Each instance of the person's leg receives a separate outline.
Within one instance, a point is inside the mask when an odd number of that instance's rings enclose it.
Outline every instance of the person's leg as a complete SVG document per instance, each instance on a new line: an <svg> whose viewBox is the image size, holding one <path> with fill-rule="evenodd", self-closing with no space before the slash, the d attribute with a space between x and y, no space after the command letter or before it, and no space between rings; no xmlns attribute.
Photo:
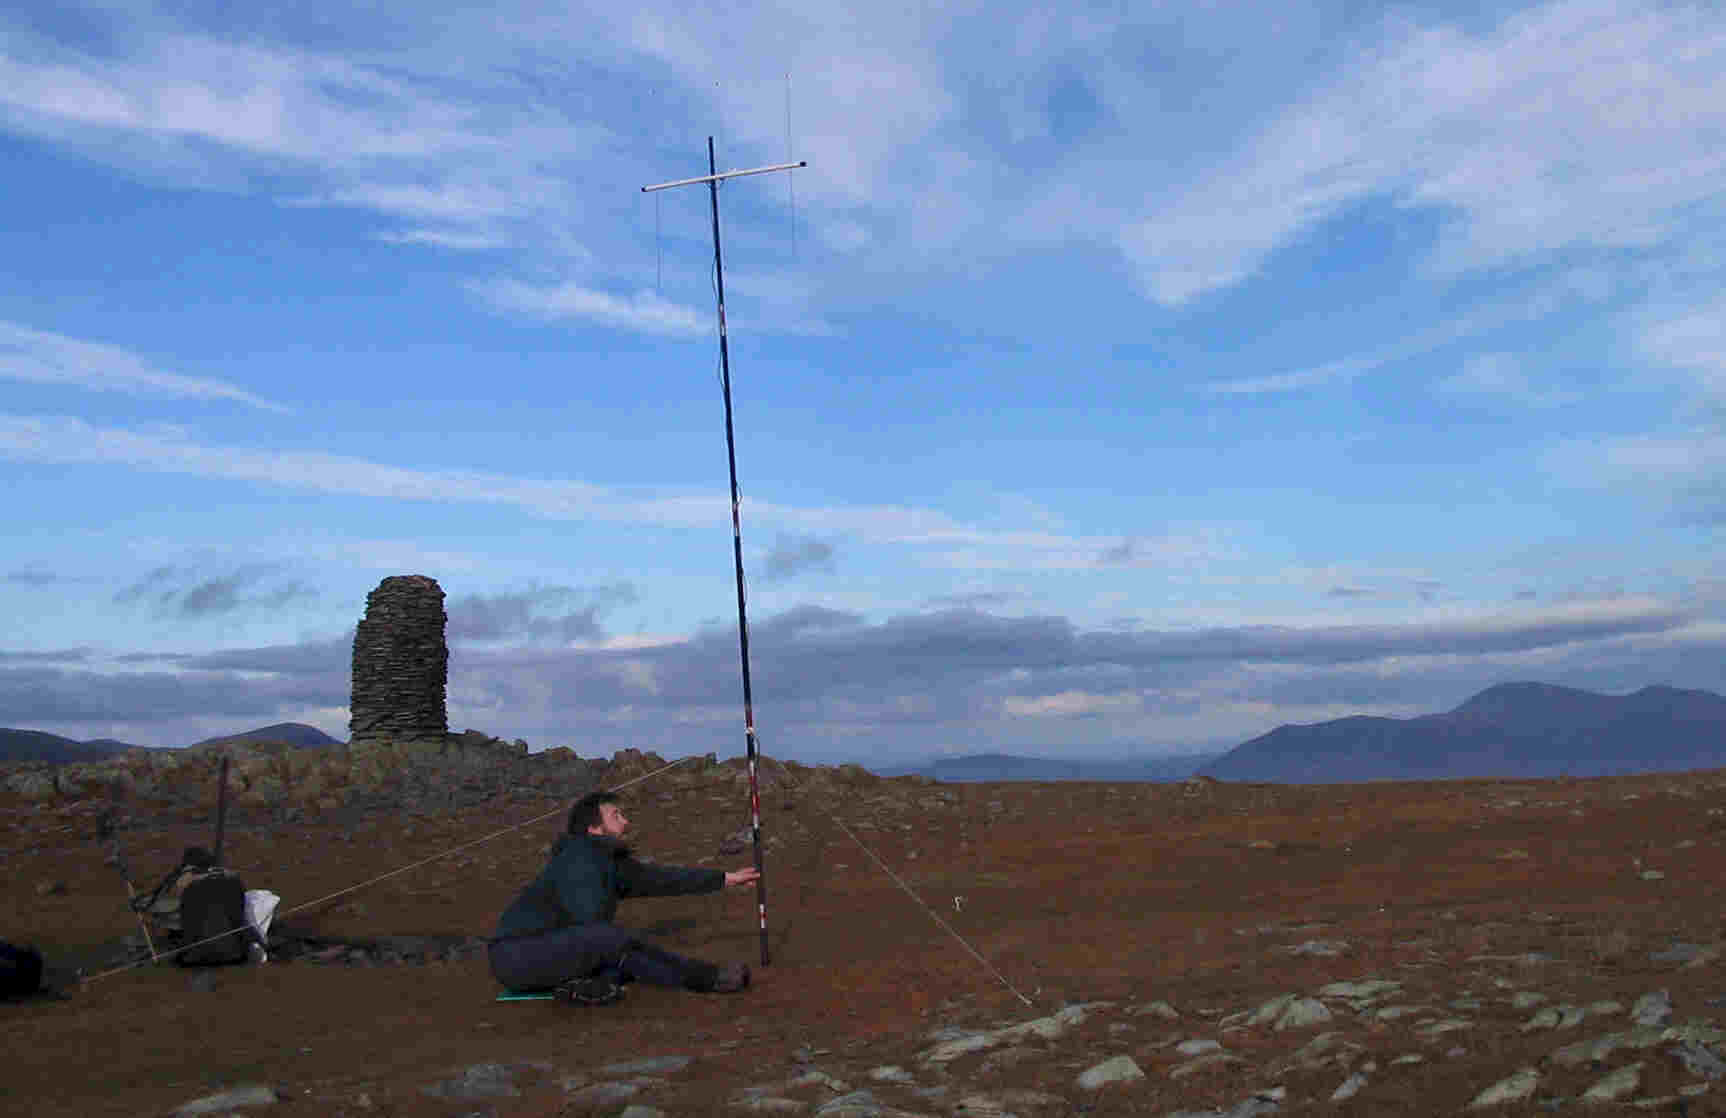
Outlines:
<svg viewBox="0 0 1726 1118"><path fill-rule="evenodd" d="M682 956L645 941L637 940L625 951L620 963L620 973L625 980L636 980L662 986L703 991L711 990L718 976L719 969L715 964L698 959Z"/></svg>
<svg viewBox="0 0 1726 1118"><path fill-rule="evenodd" d="M568 979L592 975L608 968L616 968L623 955L637 942L629 932L608 924L584 924L561 929L535 936L504 940L491 944L488 953L492 973L500 984L511 989L544 989L554 987Z"/></svg>

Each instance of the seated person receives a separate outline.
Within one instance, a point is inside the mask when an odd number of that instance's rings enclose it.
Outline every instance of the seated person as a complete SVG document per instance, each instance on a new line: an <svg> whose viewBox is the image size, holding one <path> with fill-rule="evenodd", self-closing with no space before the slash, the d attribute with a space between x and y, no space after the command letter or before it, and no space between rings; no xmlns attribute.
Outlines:
<svg viewBox="0 0 1726 1118"><path fill-rule="evenodd" d="M552 988L561 1000L579 1004L605 1004L621 997L621 984L634 980L703 992L736 992L748 987L750 975L746 964L725 965L684 957L648 943L612 923L620 900L628 897L697 894L756 882L761 875L752 867L729 871L656 865L635 858L621 840L629 824L615 794L601 790L582 797L571 809L566 832L554 844L547 864L503 912L488 950L491 973L503 986L517 990Z"/></svg>

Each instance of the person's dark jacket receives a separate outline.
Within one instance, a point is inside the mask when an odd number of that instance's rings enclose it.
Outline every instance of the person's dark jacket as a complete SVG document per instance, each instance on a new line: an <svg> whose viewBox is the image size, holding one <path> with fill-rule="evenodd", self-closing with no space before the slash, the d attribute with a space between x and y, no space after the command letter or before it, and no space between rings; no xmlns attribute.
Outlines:
<svg viewBox="0 0 1726 1118"><path fill-rule="evenodd" d="M557 840L547 865L502 913L494 939L507 939L535 935L570 925L612 922L621 898L693 894L718 891L724 887L724 870L657 865L635 858L624 844L607 836L589 834L564 835Z"/></svg>

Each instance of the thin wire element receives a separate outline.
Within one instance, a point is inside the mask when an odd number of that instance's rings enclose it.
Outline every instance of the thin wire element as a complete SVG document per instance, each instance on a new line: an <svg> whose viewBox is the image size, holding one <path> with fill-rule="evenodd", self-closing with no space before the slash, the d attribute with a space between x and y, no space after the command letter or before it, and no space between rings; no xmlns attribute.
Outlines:
<svg viewBox="0 0 1726 1118"><path fill-rule="evenodd" d="M838 816L830 812L824 812L853 842L941 928L951 936L1010 992L1027 1006L1034 1006L1033 1001L1017 989L1005 976L954 929L867 846L855 834ZM788 780L801 792L802 788L783 763L773 758Z"/></svg>
<svg viewBox="0 0 1726 1118"><path fill-rule="evenodd" d="M791 253L793 260L797 260L797 231L794 171L787 171L788 194L790 213ZM792 160L791 91L790 73L787 71L785 90L786 120L786 161Z"/></svg>
<svg viewBox="0 0 1726 1118"><path fill-rule="evenodd" d="M321 904L484 843L566 811L566 807L561 806L554 810L521 822L352 886L274 914L273 919L283 917ZM658 769L604 790L618 791L657 775L691 759L685 756ZM157 958L168 958L195 947L235 934L229 931L181 946L171 951L158 953ZM81 983L88 983L145 965L142 960L82 978Z"/></svg>

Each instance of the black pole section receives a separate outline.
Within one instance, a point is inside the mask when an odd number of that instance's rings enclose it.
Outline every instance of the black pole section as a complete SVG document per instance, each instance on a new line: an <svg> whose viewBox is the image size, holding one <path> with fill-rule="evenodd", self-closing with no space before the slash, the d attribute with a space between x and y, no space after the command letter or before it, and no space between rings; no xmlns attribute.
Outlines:
<svg viewBox="0 0 1726 1118"><path fill-rule="evenodd" d="M228 788L228 778L230 759L224 755L220 761L218 784L218 793L213 856L215 865L221 867L222 863Z"/></svg>
<svg viewBox="0 0 1726 1118"><path fill-rule="evenodd" d="M737 475L727 331L726 327L718 201L718 183L713 139L708 137L710 175L709 183L714 243L718 319L734 545L734 560L750 798L754 865L758 873L757 892L761 965L770 964L766 909L766 897L757 772L758 752L753 714L740 521L740 500Z"/></svg>

